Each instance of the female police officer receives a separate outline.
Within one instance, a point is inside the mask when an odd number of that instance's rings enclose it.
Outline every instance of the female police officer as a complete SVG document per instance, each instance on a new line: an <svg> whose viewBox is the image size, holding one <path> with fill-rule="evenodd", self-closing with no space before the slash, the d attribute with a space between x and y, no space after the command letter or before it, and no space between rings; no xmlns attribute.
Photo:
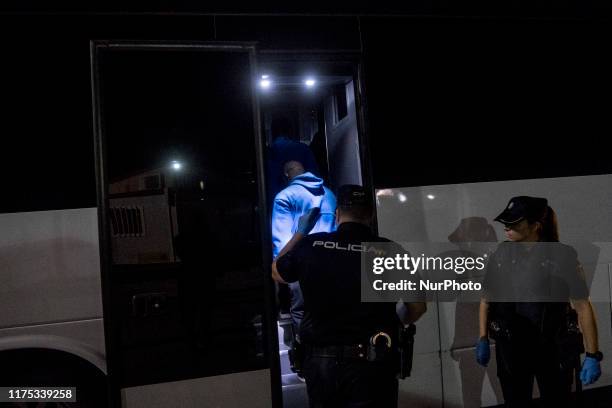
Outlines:
<svg viewBox="0 0 612 408"><path fill-rule="evenodd" d="M580 328L584 337L584 347L587 352L579 377L585 385L596 381L601 373L599 361L604 357L598 349L597 326L583 274L574 249L559 243L556 217L546 199L524 196L511 198L506 208L495 220L503 223L508 240L500 245L489 261L484 284L485 293L480 306L480 338L476 347L476 356L479 364L486 366L490 358L489 335L496 340L496 353L497 369L505 402L507 407L525 407L530 406L534 376L537 380L542 400L546 406L556 407L569 405L572 379L572 361L578 360L582 347L581 341L573 345L569 318L576 310ZM580 333L576 330L574 338L580 339Z"/></svg>

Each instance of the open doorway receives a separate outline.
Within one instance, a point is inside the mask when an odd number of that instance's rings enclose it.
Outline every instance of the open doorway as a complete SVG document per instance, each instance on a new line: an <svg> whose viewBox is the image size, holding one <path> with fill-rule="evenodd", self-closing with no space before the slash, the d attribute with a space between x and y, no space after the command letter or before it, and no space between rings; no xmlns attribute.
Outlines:
<svg viewBox="0 0 612 408"><path fill-rule="evenodd" d="M354 65L347 63L318 63L299 61L265 62L260 67L260 105L262 114L263 136L267 147L272 147L277 138L283 137L309 146L316 160L316 170L332 190L344 184L362 184L363 180L361 166L360 149L355 88L356 78ZM275 134L275 123L284 120L286 127L279 129L285 134ZM278 187L269 181L272 175L268 174L268 186L271 193Z"/></svg>
<svg viewBox="0 0 612 408"><path fill-rule="evenodd" d="M285 58L280 60L268 56L259 67L258 83L263 138L265 145L267 204L272 225L273 253L277 256L279 239L275 237L277 210L276 203L295 181L288 173L287 162L296 161L301 162L304 173L302 177L308 177L309 183L320 183L335 194L340 185L349 184L363 185L366 178L362 164L363 151L359 117L360 109L356 89L358 83L357 64L353 62L335 61L318 62L311 60ZM296 365L295 347L299 337L299 320L296 316L298 307L294 286L277 285L279 355L281 365L280 369L284 407L299 408L308 406L305 382ZM332 223L334 207L329 215ZM292 215L295 220L298 216L297 211Z"/></svg>

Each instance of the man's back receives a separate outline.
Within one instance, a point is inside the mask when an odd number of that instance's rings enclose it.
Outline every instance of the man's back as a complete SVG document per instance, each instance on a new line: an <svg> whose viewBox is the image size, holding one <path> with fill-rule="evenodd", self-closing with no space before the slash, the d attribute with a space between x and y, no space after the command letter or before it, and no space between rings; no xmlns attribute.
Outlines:
<svg viewBox="0 0 612 408"><path fill-rule="evenodd" d="M272 265L272 278L279 282L299 282L303 289L305 312L305 317L301 325L301 337L305 347L303 370L311 406L325 408L355 406L366 408L397 408L397 371L400 365L396 357L400 354L397 332L400 325L395 309L395 303L370 303L361 301L361 287L362 281L361 260L363 254L369 255L366 242L390 242L372 234L369 227L371 223L374 209L371 197L360 185L344 185L339 188L336 218L339 226L337 232L306 235L314 224L317 214L316 210L309 212L300 219L298 232L292 238ZM410 304L408 323L416 321L426 310L425 303Z"/></svg>
<svg viewBox="0 0 612 408"><path fill-rule="evenodd" d="M311 173L307 172L292 179L289 185L275 196L272 217L273 254L275 258L281 250L291 238L297 229L298 221L301 216L313 207L320 207L320 217L311 233L324 232L330 232L335 230L334 212L336 207L336 199L333 193L323 185L323 180Z"/></svg>
<svg viewBox="0 0 612 408"><path fill-rule="evenodd" d="M304 296L305 314L301 329L301 339L306 343L325 345L343 344L348 345L362 343L378 331L393 333L397 330L399 324L394 303L367 303L361 301L361 251L363 242L387 242L388 240L373 235L367 226L357 223L349 222L341 224L336 232L312 234L306 237L295 250L279 260L279 270L294 270L294 276L286 276L290 279L298 279Z"/></svg>

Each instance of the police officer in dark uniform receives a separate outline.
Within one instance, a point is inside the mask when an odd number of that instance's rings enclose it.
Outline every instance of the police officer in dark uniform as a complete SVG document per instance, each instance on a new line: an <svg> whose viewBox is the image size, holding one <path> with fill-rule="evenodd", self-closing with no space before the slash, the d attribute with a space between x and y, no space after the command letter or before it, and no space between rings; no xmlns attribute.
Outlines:
<svg viewBox="0 0 612 408"><path fill-rule="evenodd" d="M484 284L485 294L480 307L480 338L476 347L477 362L486 367L490 358L489 335L495 340L498 375L507 407L531 407L533 381L537 380L542 402L547 407L569 406L573 370L580 369L580 379L586 385L596 381L601 373L599 361L604 357L598 349L597 327L584 276L576 252L572 247L560 243L555 213L544 198L519 196L511 199L506 208L495 220L504 224L508 241L502 243L489 260ZM581 370L579 356L586 348L587 354Z"/></svg>
<svg viewBox="0 0 612 408"><path fill-rule="evenodd" d="M338 190L336 217L338 228L335 232L306 235L316 220L316 210L306 214L300 220L298 231L282 251L272 267L272 277L279 282L299 282L303 290L305 315L300 330L301 338L305 346L304 374L311 408L373 407L378 408L397 407L398 371L397 339L401 324L397 315L395 303L366 303L361 301L361 252L347 248L367 242L390 242L373 234L370 228L373 212L372 199L361 186L345 185ZM407 311L404 323L414 322L426 311L425 302L406 303Z"/></svg>

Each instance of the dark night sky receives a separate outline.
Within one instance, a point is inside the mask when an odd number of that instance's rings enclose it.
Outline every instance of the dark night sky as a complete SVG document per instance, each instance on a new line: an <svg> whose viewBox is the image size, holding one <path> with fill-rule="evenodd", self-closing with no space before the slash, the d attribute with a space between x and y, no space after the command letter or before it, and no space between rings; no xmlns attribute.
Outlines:
<svg viewBox="0 0 612 408"><path fill-rule="evenodd" d="M595 147L600 139L610 133L609 115L612 84L607 53L610 25L600 21L484 19L386 18L335 18L224 16L214 19L210 16L40 15L0 15L0 43L3 52L0 74L2 157L0 171L4 191L1 212L96 206L90 69L89 40L94 38L185 40L259 41L260 50L293 49L302 57L315 48L324 52L337 49L359 51L363 45L368 126L375 184L379 187L612 173L608 151ZM132 164L112 170L117 174L154 162L165 162L170 148L181 149L180 143L164 146L151 142L159 137L189 135L212 160L223 160L225 148L230 149L250 125L235 118L251 108L244 104L228 107L226 97L245 98L241 63L214 73L210 64L195 65L188 71L160 65L154 70L139 70L137 62L122 73L139 79L125 85L166 97L132 101L125 94L118 98L117 121L124 123L114 129L124 145L116 154L126 154L132 140L140 140L139 159L132 154ZM507 166L517 144L530 152L535 159ZM214 154L204 147L207 139L227 145ZM195 98L199 89L216 96L214 104ZM205 82L208 74L227 78L217 83ZM161 78L179 86L163 90ZM169 116L147 113L172 112ZM398 172L397 163L407 166Z"/></svg>
<svg viewBox="0 0 612 408"><path fill-rule="evenodd" d="M250 98L250 75L247 54L200 52L113 51L111 55L105 54L101 65L104 113L108 146L108 173L111 180L126 174L166 165L173 159L183 160L191 168L204 168L207 172L222 165L235 170L248 168L253 159L247 154L253 150L252 104Z"/></svg>

